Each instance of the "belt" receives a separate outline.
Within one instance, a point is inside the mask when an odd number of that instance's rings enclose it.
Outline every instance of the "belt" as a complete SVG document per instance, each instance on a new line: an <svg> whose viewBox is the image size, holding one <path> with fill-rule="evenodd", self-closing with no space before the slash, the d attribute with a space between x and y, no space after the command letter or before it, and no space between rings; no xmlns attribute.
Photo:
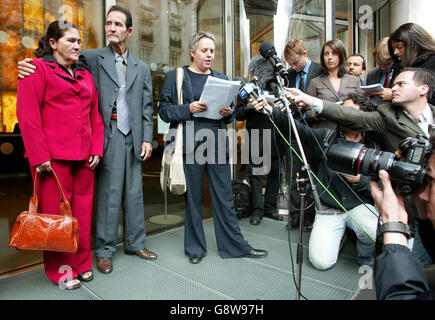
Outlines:
<svg viewBox="0 0 435 320"><path fill-rule="evenodd" d="M117 114L111 114L111 119L116 120L117 120Z"/></svg>

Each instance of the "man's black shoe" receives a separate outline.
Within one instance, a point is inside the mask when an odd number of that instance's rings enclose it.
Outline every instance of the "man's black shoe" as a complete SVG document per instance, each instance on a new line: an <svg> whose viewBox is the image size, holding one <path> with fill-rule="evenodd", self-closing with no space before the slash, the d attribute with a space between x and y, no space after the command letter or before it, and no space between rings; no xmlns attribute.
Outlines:
<svg viewBox="0 0 435 320"><path fill-rule="evenodd" d="M241 257L254 258L263 258L267 256L268 254L269 253L265 250L256 249L252 249L251 251L243 256Z"/></svg>
<svg viewBox="0 0 435 320"><path fill-rule="evenodd" d="M260 215L252 215L250 219L250 223L253 225L258 225L260 224L262 220L262 216Z"/></svg>

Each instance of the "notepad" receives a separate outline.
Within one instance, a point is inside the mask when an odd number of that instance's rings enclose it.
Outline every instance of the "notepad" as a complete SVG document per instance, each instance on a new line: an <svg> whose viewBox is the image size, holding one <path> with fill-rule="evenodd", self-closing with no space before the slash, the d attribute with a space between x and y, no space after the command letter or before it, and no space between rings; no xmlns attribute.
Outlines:
<svg viewBox="0 0 435 320"><path fill-rule="evenodd" d="M383 91L384 89L384 87L379 83L377 84L362 86L360 86L361 89L367 92L372 92Z"/></svg>

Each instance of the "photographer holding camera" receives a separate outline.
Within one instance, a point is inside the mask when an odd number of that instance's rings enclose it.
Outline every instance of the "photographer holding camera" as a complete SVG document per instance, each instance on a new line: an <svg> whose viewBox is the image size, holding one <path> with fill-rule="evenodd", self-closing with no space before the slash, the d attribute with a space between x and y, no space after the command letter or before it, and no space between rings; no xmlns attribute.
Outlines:
<svg viewBox="0 0 435 320"><path fill-rule="evenodd" d="M379 176L382 188L378 185L377 181L371 181L371 194L382 216L383 226L380 231L383 239L382 253L377 258L375 268L376 293L378 299L435 299L435 292L429 291L426 277L420 262L411 252L408 248L409 231L408 218L403 195L397 196L393 190L389 174L383 170L379 170ZM435 228L435 131L432 127L430 138L432 149L431 155L427 162L425 183L414 193L417 203L425 209L424 218L430 220L433 228ZM431 238L431 243L435 243L435 229L425 237Z"/></svg>
<svg viewBox="0 0 435 320"><path fill-rule="evenodd" d="M351 108L344 108L339 105L310 96L294 88L286 88L286 95L289 100L294 102L299 108L308 107L325 118L358 131L374 131L380 134L381 142L381 150L394 152L401 141L408 137L415 137L419 133L429 138L428 125L434 123L435 106L428 103L428 97L432 96L435 86L435 74L430 70L419 68L406 68L396 77L392 90L392 101L378 106L377 110L372 112L364 112ZM423 220L417 220L413 252L425 266L431 264L434 255L430 257L420 238L424 238L427 228Z"/></svg>

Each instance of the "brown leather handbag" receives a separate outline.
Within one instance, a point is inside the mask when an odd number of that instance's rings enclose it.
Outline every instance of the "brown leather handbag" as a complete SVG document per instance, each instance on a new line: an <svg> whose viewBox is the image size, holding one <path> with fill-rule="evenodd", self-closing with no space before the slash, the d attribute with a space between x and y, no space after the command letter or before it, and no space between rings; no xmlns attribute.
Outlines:
<svg viewBox="0 0 435 320"><path fill-rule="evenodd" d="M66 198L61 186L58 178L53 169L52 171L55 179L61 196L59 207L59 211L60 215L37 213L38 201L36 189L38 173L35 174L33 190L33 194L30 200L28 210L21 213L17 218L14 226L11 232L11 238L9 243L9 247L14 247L18 249L69 252L74 253L78 251L79 237L79 227L77 219L72 216L70 205Z"/></svg>

